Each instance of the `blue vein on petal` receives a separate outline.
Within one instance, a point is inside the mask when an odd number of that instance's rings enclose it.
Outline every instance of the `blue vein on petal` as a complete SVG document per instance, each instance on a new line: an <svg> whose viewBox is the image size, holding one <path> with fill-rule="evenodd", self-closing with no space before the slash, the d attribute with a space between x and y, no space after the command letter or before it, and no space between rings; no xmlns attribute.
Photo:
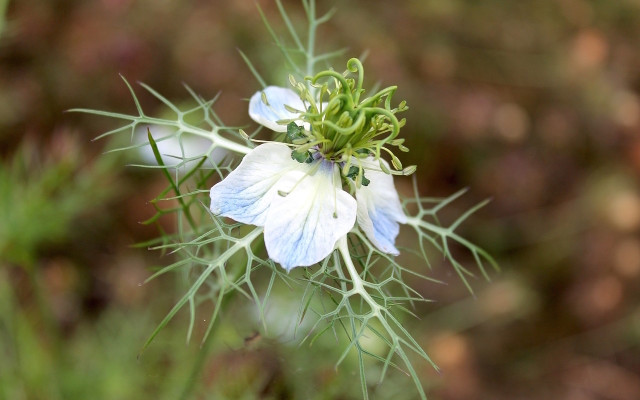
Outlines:
<svg viewBox="0 0 640 400"><path fill-rule="evenodd" d="M399 225L394 215L385 211L387 208L380 208L379 211L375 208L368 209L370 219L371 219L374 231L374 236L379 243L382 250L391 253L399 253L395 246L395 239L399 232Z"/></svg>

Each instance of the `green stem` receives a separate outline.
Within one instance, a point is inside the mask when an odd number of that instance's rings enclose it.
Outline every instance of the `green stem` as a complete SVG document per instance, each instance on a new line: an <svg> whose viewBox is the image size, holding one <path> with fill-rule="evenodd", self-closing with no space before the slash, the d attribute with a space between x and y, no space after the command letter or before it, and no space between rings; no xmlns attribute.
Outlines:
<svg viewBox="0 0 640 400"><path fill-rule="evenodd" d="M409 374L415 383L421 399L426 400L426 396L422 387L418 376L412 367L411 362L403 350L398 336L395 331L389 323L385 315L390 313L384 307L379 305L371 296L364 287L364 282L358 273L354 265L349 251L347 238L346 235L338 241L338 249L342 256L343 260L352 282L353 287L347 296L358 294L371 308L370 318L376 318L389 335L391 340L391 348L403 361L409 370ZM411 346L413 344L416 350L420 347L409 337ZM428 360L426 354L419 352L424 358Z"/></svg>
<svg viewBox="0 0 640 400"><path fill-rule="evenodd" d="M315 0L310 0L308 9L309 31L307 46L307 58L306 73L309 77L313 74L314 70L315 58L314 54L315 50L315 38L317 26L316 25L316 17Z"/></svg>
<svg viewBox="0 0 640 400"><path fill-rule="evenodd" d="M186 400L190 398L197 385L197 382L207 359L209 357L211 348L214 341L214 330L212 329L208 334L204 341L202 342L196 359L192 367L186 382L178 399L182 400ZM221 307L221 304L218 304L217 307ZM233 292L227 297L230 297L234 292Z"/></svg>
<svg viewBox="0 0 640 400"><path fill-rule="evenodd" d="M192 367L186 382L178 399L181 400L188 400L196 388L198 379L200 375L208 357L209 357L211 348L214 341L214 330L219 324L215 324L210 330L206 332L206 337L202 343L196 359ZM233 249L238 246L243 247L250 246L253 241L262 233L263 229L258 227L244 237L241 242L237 243L220 256L217 260L221 263L226 263L231 256L237 252ZM226 299L231 299L238 291L232 291L225 294L226 287L220 287L219 299L216 312L221 309L222 301ZM230 281L235 281L240 274L238 272Z"/></svg>
<svg viewBox="0 0 640 400"><path fill-rule="evenodd" d="M354 294L358 294L371 308L372 315L378 319L382 320L380 311L382 307L373 299L365 288L363 281L354 266L348 246L347 235L338 240L338 249L342 257L352 282L353 286L351 292Z"/></svg>

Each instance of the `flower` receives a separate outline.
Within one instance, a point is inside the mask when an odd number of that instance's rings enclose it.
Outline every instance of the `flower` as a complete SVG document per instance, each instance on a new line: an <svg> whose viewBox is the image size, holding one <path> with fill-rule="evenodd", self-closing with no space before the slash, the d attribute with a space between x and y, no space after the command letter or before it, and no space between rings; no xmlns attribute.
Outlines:
<svg viewBox="0 0 640 400"><path fill-rule="evenodd" d="M214 214L229 217L239 222L264 227L264 240L269 257L280 264L287 270L300 266L310 266L324 259L334 250L336 243L354 227L356 221L369 240L382 252L397 255L398 251L394 244L400 224L406 221L391 175L382 171L390 168L383 159L377 160L369 154L331 159L316 146L305 146L305 156L301 159L294 155L293 145L275 142L269 142L258 146L245 156L238 167L210 190L211 210ZM302 129L289 121L300 121L305 126L311 126L300 117L308 108L296 93L288 89L270 86L252 96L249 106L250 118L275 131L283 132L295 128ZM355 198L342 188L345 180L355 193ZM345 168L350 166L351 174L344 175Z"/></svg>
<svg viewBox="0 0 640 400"><path fill-rule="evenodd" d="M225 157L227 153L223 148L217 148L210 152L204 152L212 142L206 138L185 133L178 135L174 129L161 125L148 125L140 126L134 130L134 143L141 146L137 148L138 152L138 157L148 165L157 165L158 162L152 148L149 143L148 132L150 132L154 140L161 157L163 166L170 168L177 168L179 173L183 175L191 171L206 155L209 163L216 164L222 161Z"/></svg>

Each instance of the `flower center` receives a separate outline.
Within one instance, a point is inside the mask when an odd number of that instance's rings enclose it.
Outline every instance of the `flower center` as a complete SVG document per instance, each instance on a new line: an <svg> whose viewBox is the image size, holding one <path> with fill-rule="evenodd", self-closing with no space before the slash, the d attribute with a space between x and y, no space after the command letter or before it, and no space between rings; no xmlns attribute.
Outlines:
<svg viewBox="0 0 640 400"><path fill-rule="evenodd" d="M407 110L406 102L402 101L397 107L391 108L391 101L397 87L391 86L381 90L371 96L366 97L363 87L364 71L362 63L355 57L347 62L347 70L342 74L332 70L325 70L313 76L304 77L306 82L298 82L290 75L290 82L298 92L306 107L300 115L303 126L291 121L287 126L287 140L295 146L291 157L300 162L311 162L320 156L325 159L341 165L342 176L366 185L368 181L364 176L364 170L358 161L371 156L380 161L380 168L387 173L407 175L415 171L415 165L403 169L402 164L391 149L394 147L405 153L410 150L403 145L404 139L397 138L401 127L405 125L405 119L398 120L397 113ZM381 155L384 151L391 157L392 172L381 160Z"/></svg>

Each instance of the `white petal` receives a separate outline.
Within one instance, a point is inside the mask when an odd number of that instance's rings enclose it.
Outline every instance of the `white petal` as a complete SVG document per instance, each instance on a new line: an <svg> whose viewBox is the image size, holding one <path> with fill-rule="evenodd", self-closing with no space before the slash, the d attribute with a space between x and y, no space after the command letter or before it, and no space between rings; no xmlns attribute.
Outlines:
<svg viewBox="0 0 640 400"><path fill-rule="evenodd" d="M214 214L229 217L239 222L260 226L264 226L270 204L277 191L276 184L281 178L292 171L306 171L310 168L308 164L303 164L291 159L291 151L286 145L277 143L266 143L257 147L244 157L239 166L222 181L212 187L210 192L211 202L210 209Z"/></svg>
<svg viewBox="0 0 640 400"><path fill-rule="evenodd" d="M322 260L332 252L338 239L347 234L352 228L355 222L357 205L355 199L334 183L333 169L338 167L325 161L313 176L304 176L304 173L298 171L287 174L277 185L278 189L290 193L285 196L276 195L273 199L266 221L264 235L266 247L270 257L288 270L298 266L309 266Z"/></svg>
<svg viewBox="0 0 640 400"><path fill-rule="evenodd" d="M394 185L392 176L381 171L377 162L371 158L363 160L359 160L365 168L365 177L370 180L369 186L362 186L356 190L357 207L357 219L360 227L375 246L383 252L395 255L400 254L394 244L399 231L399 223L406 223L406 216L403 211L397 192ZM386 165L388 167L387 163L383 160Z"/></svg>
<svg viewBox="0 0 640 400"><path fill-rule="evenodd" d="M279 124L275 121L287 119L298 119L298 114L286 110L285 105L301 111L305 111L305 106L298 94L289 89L273 86L269 86L264 89L255 93L250 99L249 108L249 114L252 119L262 125L272 130L279 132L286 132L286 125ZM263 92L266 97L268 105L263 102Z"/></svg>

